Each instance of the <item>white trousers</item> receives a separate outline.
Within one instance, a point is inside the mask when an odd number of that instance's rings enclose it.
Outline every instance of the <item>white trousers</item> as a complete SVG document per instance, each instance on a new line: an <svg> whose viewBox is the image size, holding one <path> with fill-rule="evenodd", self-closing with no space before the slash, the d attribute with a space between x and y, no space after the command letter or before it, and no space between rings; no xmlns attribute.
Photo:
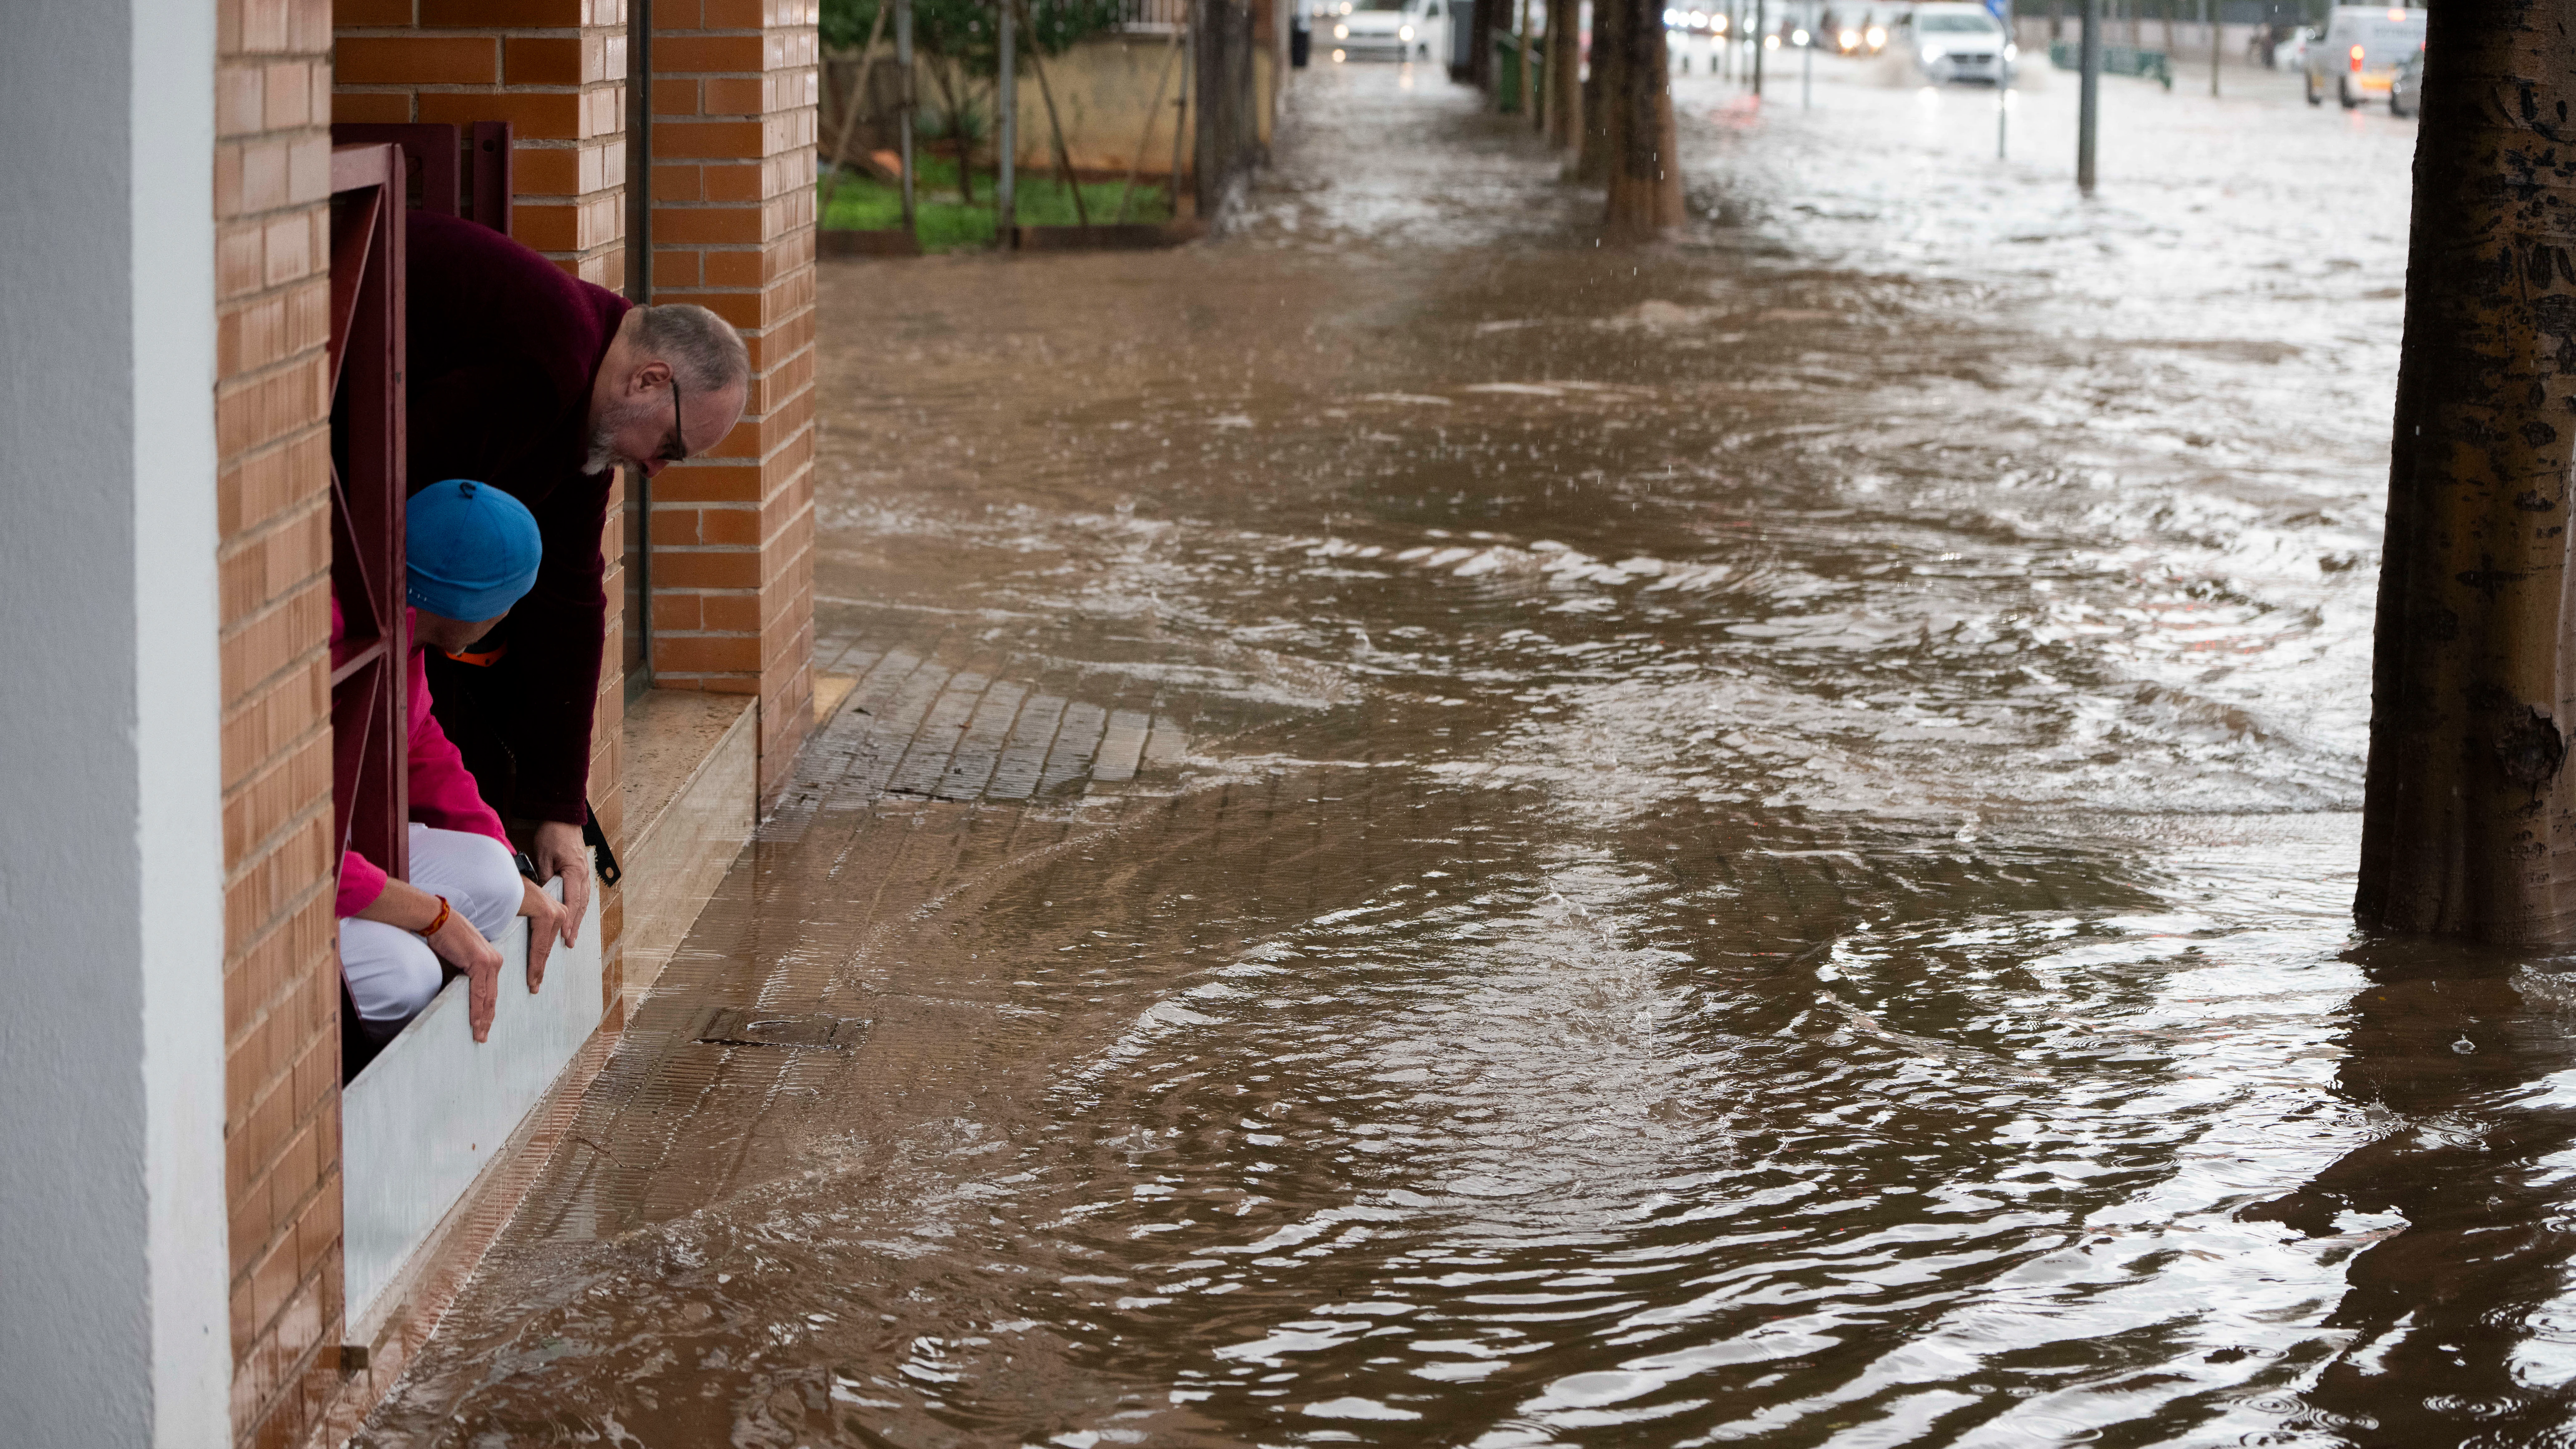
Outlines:
<svg viewBox="0 0 2576 1449"><path fill-rule="evenodd" d="M446 979L442 962L422 936L391 924L346 917L338 922L342 972L364 1029L378 1040L388 1040L432 1001ZM490 837L409 824L410 885L447 898L452 908L496 944L523 900L522 879L508 849Z"/></svg>

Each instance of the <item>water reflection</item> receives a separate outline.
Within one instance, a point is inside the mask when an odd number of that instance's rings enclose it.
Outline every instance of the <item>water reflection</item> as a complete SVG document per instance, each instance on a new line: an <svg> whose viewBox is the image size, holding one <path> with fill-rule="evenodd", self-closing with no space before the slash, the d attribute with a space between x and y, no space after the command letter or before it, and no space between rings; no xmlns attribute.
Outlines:
<svg viewBox="0 0 2576 1449"><path fill-rule="evenodd" d="M2454 1443L2543 1443L2563 1416L2558 966L2353 943L2348 929L2372 575L2405 214L2400 134L2250 102L2177 104L2158 150L2123 130L2091 207L1991 163L1992 101L1819 80L1829 102L1799 123L1684 88L1706 229L1686 247L1605 254L1516 123L1378 67L1310 71L1295 135L1237 239L1182 254L838 269L824 278L817 666L862 680L633 1028L527 1207L371 1431L373 1441L811 1444ZM707 1002L867 1019L854 1053L702 1045L690 1025ZM1041 719L1019 796L946 786L1004 743ZM1188 739L1124 777L1096 768L1121 717ZM2035 90L2015 115L2036 151L2072 103Z"/></svg>

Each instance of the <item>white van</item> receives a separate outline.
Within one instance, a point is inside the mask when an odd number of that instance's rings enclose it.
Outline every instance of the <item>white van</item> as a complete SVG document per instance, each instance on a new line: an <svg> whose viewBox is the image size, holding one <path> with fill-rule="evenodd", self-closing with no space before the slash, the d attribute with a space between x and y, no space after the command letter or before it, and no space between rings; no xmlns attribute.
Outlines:
<svg viewBox="0 0 2576 1449"><path fill-rule="evenodd" d="M2303 65L2305 96L2310 105L2321 105L2330 88L2345 109L2357 108L2367 96L2386 96L2400 64L2424 47L2427 11L2420 8L2335 6L2321 35L2306 42Z"/></svg>

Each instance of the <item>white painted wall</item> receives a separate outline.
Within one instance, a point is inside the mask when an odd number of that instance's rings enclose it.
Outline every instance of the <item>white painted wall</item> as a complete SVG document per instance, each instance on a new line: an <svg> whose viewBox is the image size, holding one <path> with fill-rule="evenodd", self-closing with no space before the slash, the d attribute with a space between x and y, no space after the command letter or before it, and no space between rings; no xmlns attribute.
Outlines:
<svg viewBox="0 0 2576 1449"><path fill-rule="evenodd" d="M215 501L212 135L215 6L207 0L61 0L12 7L0 67L0 623L11 643L0 703L0 1002L0 1346L0 1439L27 1445L221 1445L227 1443L230 1375L223 1155L222 883Z"/></svg>

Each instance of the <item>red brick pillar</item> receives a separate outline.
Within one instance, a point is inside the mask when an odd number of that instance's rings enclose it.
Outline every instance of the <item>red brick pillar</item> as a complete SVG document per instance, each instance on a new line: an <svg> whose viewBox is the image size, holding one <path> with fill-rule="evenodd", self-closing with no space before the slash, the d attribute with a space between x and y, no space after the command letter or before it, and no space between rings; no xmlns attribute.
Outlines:
<svg viewBox="0 0 2576 1449"><path fill-rule="evenodd" d="M658 686L756 694L760 704L760 787L765 798L782 783L794 751L810 726L812 629L815 142L819 46L815 0L655 0L652 187L655 301L703 304L732 321L748 342L754 374L746 417L721 447L661 474L653 490L654 677Z"/></svg>
<svg viewBox="0 0 2576 1449"><path fill-rule="evenodd" d="M330 15L328 0L218 0L216 180L218 371L216 386L226 907L226 1153L234 1378L231 1428L238 1443L269 1445L300 1440L332 1380L342 1311L338 1099L338 969L333 947L332 778L326 650L330 551L327 382Z"/></svg>

